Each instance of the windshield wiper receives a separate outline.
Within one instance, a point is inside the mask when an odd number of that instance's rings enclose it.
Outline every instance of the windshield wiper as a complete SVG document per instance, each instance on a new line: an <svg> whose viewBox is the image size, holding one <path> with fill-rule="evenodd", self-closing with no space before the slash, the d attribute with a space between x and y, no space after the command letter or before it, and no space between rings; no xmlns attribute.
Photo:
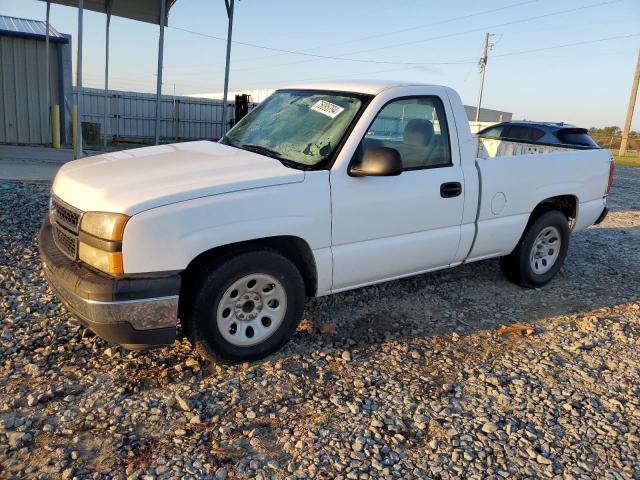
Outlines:
<svg viewBox="0 0 640 480"><path fill-rule="evenodd" d="M264 146L253 144L244 144L240 147L257 153L264 154L273 158L280 160L282 159L279 152Z"/></svg>
<svg viewBox="0 0 640 480"><path fill-rule="evenodd" d="M239 147L257 153L266 155L279 161L285 166L292 168L301 170L305 170L309 169L309 167L294 161L283 158L280 153L272 149L260 145L250 144L245 144Z"/></svg>

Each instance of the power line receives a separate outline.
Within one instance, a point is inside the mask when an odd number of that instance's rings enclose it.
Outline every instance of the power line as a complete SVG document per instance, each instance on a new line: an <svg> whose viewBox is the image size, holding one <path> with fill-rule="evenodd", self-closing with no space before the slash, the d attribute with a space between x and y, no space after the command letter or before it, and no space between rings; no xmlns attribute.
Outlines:
<svg viewBox="0 0 640 480"><path fill-rule="evenodd" d="M363 63L394 65L446 65L459 64L462 62L398 62L369 59L359 59L347 57L340 57L328 55L315 54L302 51L283 49L246 42L236 40L232 42L239 45L287 54L305 56L317 59ZM533 17L529 17L486 27L482 27L459 32L432 37L425 39L409 42L405 42L393 45L352 52L349 54L362 53L368 51L381 50L401 46L405 46L409 44L422 43L438 39L448 38L469 33L535 20L548 17L620 2L621 0L608 0L608 1L592 4L586 6L563 10ZM226 41L226 39L218 36L203 33L180 27L173 26L169 28L220 41ZM286 63L277 65L267 66L269 68L288 65L293 63ZM250 70L254 70L257 68L254 67L246 69L234 69L235 71Z"/></svg>
<svg viewBox="0 0 640 480"><path fill-rule="evenodd" d="M433 26L444 24L488 14L532 3L538 2L540 0L527 0L521 2L497 8L482 11L471 14L455 17L435 22L383 33L361 37L354 39L320 45L296 52L304 53L321 48L325 48L338 45L342 45L391 35ZM220 37L190 30L182 27L168 26L170 28L188 33L194 34L221 41L227 41L222 37ZM292 51L275 49L280 51L280 53L266 57L256 57L240 59L235 61L249 61L258 60L291 54ZM236 43L257 48L269 48L264 46L242 43L236 41L231 42Z"/></svg>
<svg viewBox="0 0 640 480"><path fill-rule="evenodd" d="M362 50L354 51L348 53L345 55L351 55L392 48L437 40L459 36L482 31L490 30L502 27L531 21L572 12L619 2L623 0L609 0L600 3L569 9L549 13L532 17L528 17L503 23L456 32L430 37L423 39L414 41L398 43L391 45ZM254 70L262 68L274 68L291 65L305 63L311 60L302 60L300 61L283 63L274 65L270 65L256 68L256 67L236 69L233 71L239 71ZM353 59L346 57L333 57L333 59L350 61ZM380 63L378 62L370 62L373 63Z"/></svg>
<svg viewBox="0 0 640 480"><path fill-rule="evenodd" d="M518 3L465 15L450 18L434 22L382 33L360 37L353 39L319 45L300 51L307 52L323 48L335 46L341 46L347 44L355 43L363 41L397 34L445 24L460 20L463 20L518 7L524 5L538 2L540 0L526 0ZM280 53L275 55L271 55L267 57L255 57L247 59L241 59L241 61L245 61L260 60L266 58L271 58L286 55L289 53Z"/></svg>
<svg viewBox="0 0 640 480"><path fill-rule="evenodd" d="M427 42L436 39L446 38L479 31L484 31L488 29L494 29L502 27L531 21L549 17L598 7L615 3L619 3L623 0L608 0L603 2L588 5L544 14L531 17L527 17L516 20L506 22L485 27L476 28L462 32L458 32L440 36L427 38L419 40L398 43L385 46L351 52L349 54L365 53L370 51L374 51Z"/></svg>
<svg viewBox="0 0 640 480"><path fill-rule="evenodd" d="M416 64L427 65L427 64L440 65L448 64L451 62L432 62L434 63L422 62L416 63L383 61L364 59L355 59L349 58L307 53L300 51L282 49L254 44L246 42L234 41L231 43L272 51L282 52L288 54L306 56L321 59L347 61L361 63L388 64L407 64L407 65L411 64L416 65ZM217 40L227 41L219 37L174 26L170 28Z"/></svg>
<svg viewBox="0 0 640 480"><path fill-rule="evenodd" d="M493 59L499 59L503 57L522 55L542 51L546 51L596 43L629 38L640 36L640 32L629 34L602 38L584 41L538 48L513 52L509 52L492 56ZM383 70L346 75L341 76L356 76L390 72L395 71L404 70L417 67L431 65L433 64L417 63L398 63L403 67ZM456 61L446 63L450 65L473 65L477 64L477 60L473 59L463 59ZM322 78L310 77L289 81L286 83L291 83L303 81L309 81L320 80L330 78L335 78L335 76ZM443 63L435 63L438 65ZM196 88L194 85L192 88Z"/></svg>
<svg viewBox="0 0 640 480"><path fill-rule="evenodd" d="M613 37L599 38L582 42L571 43L559 45L553 45L548 47L536 48L529 50L524 50L517 52L510 52L499 55L492 55L492 59L501 60L496 57L502 57L520 55L546 50L552 50L576 46L577 45L586 45L592 43L596 43L619 39L636 37L640 36L640 32L626 35L621 35ZM352 77L364 75L370 75L378 73L394 72L401 70L408 70L418 67L422 65L406 65L399 68L393 68L385 70L380 70L369 72L356 73L347 75L340 75L341 78L347 76ZM335 79L335 75L330 77L310 77L288 80L285 82L272 82L275 84L280 84L284 83L288 84L302 82ZM477 65L477 60L473 59L468 61L461 60L454 65ZM265 85L252 88L267 88Z"/></svg>
<svg viewBox="0 0 640 480"><path fill-rule="evenodd" d="M492 55L492 58L506 57L509 56L525 54L534 52L550 50L575 46L597 43L614 40L620 39L631 38L636 36L640 36L640 31L639 33L635 33L624 35L615 36L577 42L546 47L542 47L533 49L510 52L502 54Z"/></svg>
<svg viewBox="0 0 640 480"><path fill-rule="evenodd" d="M225 64L222 63L212 63L203 66L208 70L202 70L203 65L170 66L171 75L176 76L190 76L202 74L205 75L211 75L216 74L216 68ZM594 24L592 23L580 23L564 24L560 26L555 26L548 28L536 28L535 30L529 29L524 30L520 29L513 32L508 32L509 38L526 34L536 33L550 31L554 31L560 29L566 30L568 28L590 26ZM600 21L599 24L606 23L613 23L620 24L620 20L610 20L608 21ZM492 42L496 45L502 41L505 34L497 34L499 37L497 41ZM263 59L276 57L281 55L270 55L272 56L255 57ZM290 63L288 65L308 62L308 59L301 62ZM196 66L201 68L193 70ZM164 69L168 69L166 65ZM192 71L188 69L192 67Z"/></svg>

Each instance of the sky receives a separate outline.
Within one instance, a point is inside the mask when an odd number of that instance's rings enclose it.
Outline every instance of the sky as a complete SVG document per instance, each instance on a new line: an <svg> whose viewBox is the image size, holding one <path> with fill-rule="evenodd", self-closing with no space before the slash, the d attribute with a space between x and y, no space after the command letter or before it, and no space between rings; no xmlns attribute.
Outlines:
<svg viewBox="0 0 640 480"><path fill-rule="evenodd" d="M456 89L466 104L476 105L480 79L477 63L481 55L485 32L493 33L485 80L483 107L514 112L514 118L550 121L562 121L586 127L623 126L640 44L640 0L451 0L444 3L424 0L398 0L394 2L351 0L314 2L294 0L236 0L232 53L230 80L230 91L280 87L293 82L338 79L387 79L447 85ZM178 0L171 10L165 36L163 93L179 95L223 91L227 20L224 0ZM110 88L146 92L155 92L158 26L115 17L111 21ZM104 70L105 14L84 11L83 85L102 88ZM0 14L35 19L45 19L45 3L37 0L0 0ZM76 51L77 9L52 4L51 25L59 31L73 36L74 56ZM640 100L631 129L640 130Z"/></svg>

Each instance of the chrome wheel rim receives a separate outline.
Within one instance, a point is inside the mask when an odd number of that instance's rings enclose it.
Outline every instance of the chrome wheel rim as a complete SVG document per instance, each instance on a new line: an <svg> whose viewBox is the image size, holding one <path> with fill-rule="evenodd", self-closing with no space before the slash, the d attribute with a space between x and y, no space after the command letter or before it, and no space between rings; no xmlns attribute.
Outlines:
<svg viewBox="0 0 640 480"><path fill-rule="evenodd" d="M562 242L559 230L555 227L550 226L544 228L539 234L533 244L530 255L530 265L535 274L543 274L549 271L555 264L558 258Z"/></svg>
<svg viewBox="0 0 640 480"><path fill-rule="evenodd" d="M233 283L224 293L218 306L216 318L219 331L225 340L235 346L246 347L256 345L263 342L273 335L282 323L286 312L287 304L286 292L280 281L268 274L258 273L242 277Z"/></svg>

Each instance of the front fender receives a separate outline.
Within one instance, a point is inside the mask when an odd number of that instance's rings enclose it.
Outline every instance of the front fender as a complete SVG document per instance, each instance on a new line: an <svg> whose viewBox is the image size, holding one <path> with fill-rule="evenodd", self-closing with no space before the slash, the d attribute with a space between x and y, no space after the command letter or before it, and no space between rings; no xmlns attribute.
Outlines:
<svg viewBox="0 0 640 480"><path fill-rule="evenodd" d="M304 182L259 188L193 199L148 210L135 215L128 221L123 238L123 265L125 274L149 272L184 270L193 259L202 253L216 247L254 239L283 235L300 237L314 250L329 248L331 242L329 175L327 171L308 172Z"/></svg>

